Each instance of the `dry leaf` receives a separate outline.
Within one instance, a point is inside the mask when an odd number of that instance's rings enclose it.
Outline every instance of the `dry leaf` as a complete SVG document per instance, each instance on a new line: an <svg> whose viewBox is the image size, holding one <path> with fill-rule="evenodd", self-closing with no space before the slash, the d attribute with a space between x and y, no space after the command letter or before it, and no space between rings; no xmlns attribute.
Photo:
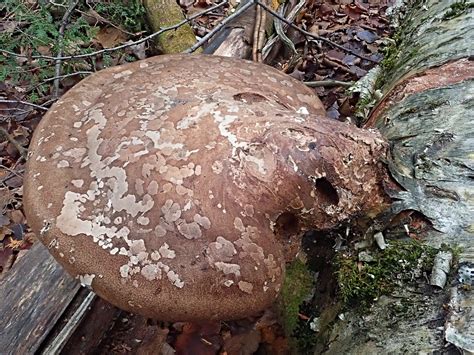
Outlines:
<svg viewBox="0 0 474 355"><path fill-rule="evenodd" d="M95 42L96 41L104 48L111 48L123 43L127 40L127 36L120 30L113 27L106 27L100 29L95 38Z"/></svg>

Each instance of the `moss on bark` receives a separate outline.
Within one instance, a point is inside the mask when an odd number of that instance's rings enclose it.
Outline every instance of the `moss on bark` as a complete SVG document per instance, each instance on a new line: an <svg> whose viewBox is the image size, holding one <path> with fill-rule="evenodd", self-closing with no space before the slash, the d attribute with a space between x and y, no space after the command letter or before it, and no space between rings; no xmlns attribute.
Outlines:
<svg viewBox="0 0 474 355"><path fill-rule="evenodd" d="M179 5L173 0L144 0L144 4L146 9L148 20L154 32L158 32L161 28L171 26L177 24L185 18ZM196 40L192 28L187 24L175 30L165 32L157 37L156 43L164 54L172 54L182 52L192 46Z"/></svg>

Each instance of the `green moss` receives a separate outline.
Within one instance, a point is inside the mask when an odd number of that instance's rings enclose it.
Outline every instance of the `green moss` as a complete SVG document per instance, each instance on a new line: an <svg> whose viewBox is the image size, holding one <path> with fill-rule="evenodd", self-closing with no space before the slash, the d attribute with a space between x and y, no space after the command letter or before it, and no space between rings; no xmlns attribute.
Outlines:
<svg viewBox="0 0 474 355"><path fill-rule="evenodd" d="M281 293L279 298L278 305L281 321L286 334L290 336L293 335L297 327L299 317L298 316L300 307L304 301L310 294L313 287L314 280L313 276L304 263L299 260L294 260L287 268L284 282Z"/></svg>
<svg viewBox="0 0 474 355"><path fill-rule="evenodd" d="M409 283L421 276L425 272L429 272L432 267L434 257L438 250L434 248L413 240L405 242L399 241L391 241L388 249L375 251L371 255L374 261L361 263L357 259L357 255L340 254L337 258L337 270L336 274L339 286L340 296L347 306L359 306L363 308L369 307L376 299L382 295L391 293L397 286L405 283Z"/></svg>
<svg viewBox="0 0 474 355"><path fill-rule="evenodd" d="M444 20L449 20L456 17L460 16L468 10L472 8L474 8L474 4L473 2L469 2L466 0L461 0L461 1L453 3L450 7L448 11L444 14L443 19Z"/></svg>
<svg viewBox="0 0 474 355"><path fill-rule="evenodd" d="M101 1L96 4L95 9L100 15L116 24L123 26L128 31L135 33L148 30L148 27L145 20L146 11L145 8L140 0L109 0L107 1Z"/></svg>

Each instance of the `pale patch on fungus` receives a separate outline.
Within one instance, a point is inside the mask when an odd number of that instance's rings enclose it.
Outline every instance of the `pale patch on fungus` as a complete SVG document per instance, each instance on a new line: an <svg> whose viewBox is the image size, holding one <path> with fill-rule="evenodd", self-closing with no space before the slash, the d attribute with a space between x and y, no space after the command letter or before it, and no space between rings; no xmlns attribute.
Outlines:
<svg viewBox="0 0 474 355"><path fill-rule="evenodd" d="M159 185L158 184L156 181L151 181L147 188L147 193L152 196L156 195L158 192Z"/></svg>
<svg viewBox="0 0 474 355"><path fill-rule="evenodd" d="M57 167L59 168L63 168L71 166L70 165L68 161L66 160L61 160L57 163Z"/></svg>
<svg viewBox="0 0 474 355"><path fill-rule="evenodd" d="M253 205L246 204L244 207L244 211L245 215L249 217L253 217L254 213L254 209Z"/></svg>
<svg viewBox="0 0 474 355"><path fill-rule="evenodd" d="M303 106L301 107L296 111L298 114L309 115L309 112L307 108Z"/></svg>
<svg viewBox="0 0 474 355"><path fill-rule="evenodd" d="M223 163L221 161L217 160L212 164L211 168L212 170L215 174L221 174L223 170Z"/></svg>
<svg viewBox="0 0 474 355"><path fill-rule="evenodd" d="M238 286L241 291L246 292L244 293L252 294L253 289L253 285L251 283L244 281L239 281Z"/></svg>
<svg viewBox="0 0 474 355"><path fill-rule="evenodd" d="M220 262L215 262L214 265L215 266L217 270L221 271L226 275L233 274L237 277L240 277L240 266L241 265L222 262L218 261Z"/></svg>
<svg viewBox="0 0 474 355"><path fill-rule="evenodd" d="M62 154L67 157L70 157L74 159L74 162L79 162L83 157L86 153L88 151L84 148L73 148L63 152Z"/></svg>
<svg viewBox="0 0 474 355"><path fill-rule="evenodd" d="M93 280L94 279L96 275L94 274L86 274L82 275L79 275L79 280L82 286L87 287L91 287Z"/></svg>
<svg viewBox="0 0 474 355"><path fill-rule="evenodd" d="M226 239L221 236L218 236L215 242L211 242L206 250L206 254L211 264L218 261L230 262L237 253L233 243Z"/></svg>
<svg viewBox="0 0 474 355"><path fill-rule="evenodd" d="M153 251L150 256L151 256L151 259L155 261L158 261L161 257L160 253L157 251Z"/></svg>
<svg viewBox="0 0 474 355"><path fill-rule="evenodd" d="M181 196L185 195L192 196L194 195L193 190L187 188L181 185L177 185L176 188L176 193Z"/></svg>
<svg viewBox="0 0 474 355"><path fill-rule="evenodd" d="M140 240L133 240L129 242L130 252L134 254L137 254L141 252L146 252L146 247L143 239L138 239Z"/></svg>
<svg viewBox="0 0 474 355"><path fill-rule="evenodd" d="M150 281L157 279L161 279L161 270L158 266L153 264L148 264L150 265L146 265L141 269L141 273L145 278L146 279Z"/></svg>
<svg viewBox="0 0 474 355"><path fill-rule="evenodd" d="M84 182L85 181L81 179L77 179L75 180L71 180L71 182L75 187L80 188L83 186Z"/></svg>
<svg viewBox="0 0 474 355"><path fill-rule="evenodd" d="M205 229L209 229L211 227L211 223L208 217L202 216L199 214L195 214L193 218L193 220Z"/></svg>
<svg viewBox="0 0 474 355"><path fill-rule="evenodd" d="M154 234L158 237L164 237L166 235L167 231L162 225L157 225L154 230Z"/></svg>
<svg viewBox="0 0 474 355"><path fill-rule="evenodd" d="M190 239L197 239L201 237L202 236L202 232L200 227L198 223L193 221L194 222L187 223L185 220L181 219L176 222L176 223L178 230L185 238Z"/></svg>
<svg viewBox="0 0 474 355"><path fill-rule="evenodd" d="M200 176L202 171L202 169L201 165L197 165L195 168L194 174L197 176Z"/></svg>
<svg viewBox="0 0 474 355"><path fill-rule="evenodd" d="M137 178L135 181L135 190L138 195L142 195L144 194L144 190L143 186L144 182L142 179Z"/></svg>
<svg viewBox="0 0 474 355"><path fill-rule="evenodd" d="M123 278L127 278L129 276L130 266L129 268L128 264L124 264L126 265L122 265L119 270L120 272L121 277Z"/></svg>
<svg viewBox="0 0 474 355"><path fill-rule="evenodd" d="M137 219L137 223L141 225L148 225L150 221L149 218L143 216L139 216Z"/></svg>
<svg viewBox="0 0 474 355"><path fill-rule="evenodd" d="M169 223L177 221L180 218L181 214L181 210L180 205L176 202L172 202L174 201L170 199L169 198L161 208L161 210L164 216L164 219Z"/></svg>
<svg viewBox="0 0 474 355"><path fill-rule="evenodd" d="M174 250L170 249L169 245L166 243L164 243L159 249L159 251L160 255L164 258L173 259L176 257L176 254Z"/></svg>
<svg viewBox="0 0 474 355"><path fill-rule="evenodd" d="M167 272L167 276L169 280L172 284L178 288L182 288L184 285L184 283L180 278L178 274L171 270Z"/></svg>
<svg viewBox="0 0 474 355"><path fill-rule="evenodd" d="M122 77L131 75L133 72L130 70L127 70L120 72L113 75L114 79L117 79L122 78Z"/></svg>
<svg viewBox="0 0 474 355"><path fill-rule="evenodd" d="M234 222L234 228L242 232L246 231L245 230L245 227L242 221L239 217L235 217Z"/></svg>

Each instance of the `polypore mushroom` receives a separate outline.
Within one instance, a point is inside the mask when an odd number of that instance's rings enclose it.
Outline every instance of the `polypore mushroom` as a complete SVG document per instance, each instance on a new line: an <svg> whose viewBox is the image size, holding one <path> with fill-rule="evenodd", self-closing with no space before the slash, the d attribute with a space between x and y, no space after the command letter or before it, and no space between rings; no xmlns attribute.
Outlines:
<svg viewBox="0 0 474 355"><path fill-rule="evenodd" d="M285 260L284 247L288 240L280 240L280 231L292 236L307 228L329 228L380 203L379 194L377 163L386 146L377 134L324 118L324 110L318 98L304 85L272 68L251 62L220 57L175 55L158 57L104 70L85 79L61 98L44 117L34 133L25 181L25 208L30 225L58 261L70 272L108 301L124 309L163 320L235 319L256 313L274 302L282 283Z"/></svg>

